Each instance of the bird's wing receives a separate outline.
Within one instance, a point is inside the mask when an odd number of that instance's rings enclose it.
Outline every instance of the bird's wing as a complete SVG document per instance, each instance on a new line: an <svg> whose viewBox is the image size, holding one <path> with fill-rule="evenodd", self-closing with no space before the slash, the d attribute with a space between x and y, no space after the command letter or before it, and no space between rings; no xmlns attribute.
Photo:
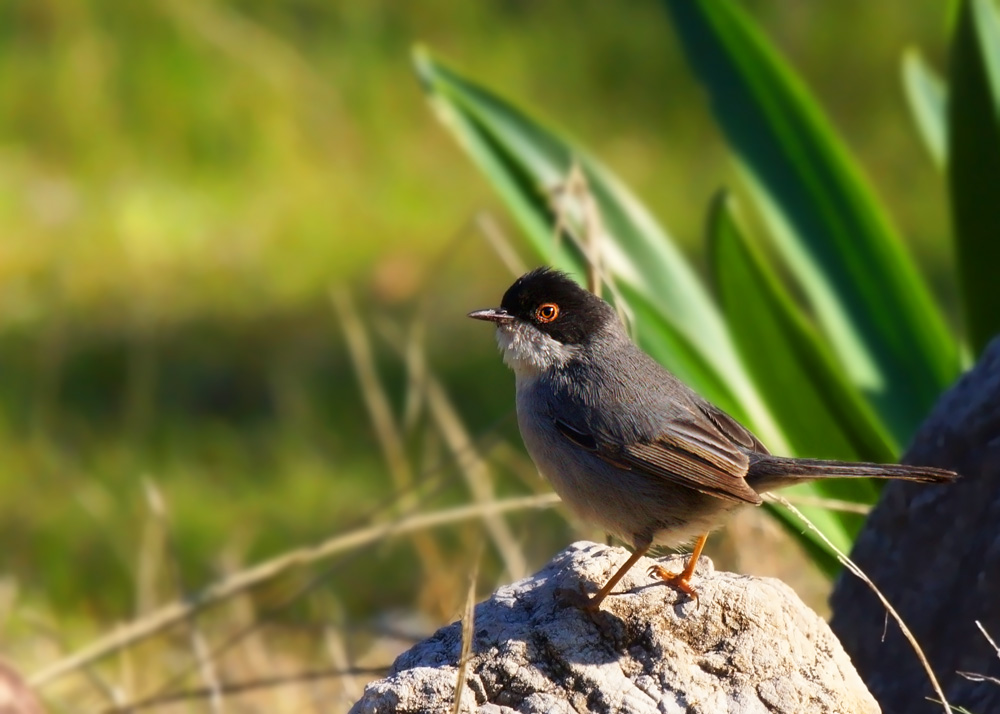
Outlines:
<svg viewBox="0 0 1000 714"><path fill-rule="evenodd" d="M555 418L555 426L564 437L606 461L624 469L633 470L720 498L757 505L763 500L744 480L749 466L748 455L736 445L744 445L748 434L753 443L760 444L751 434L736 422L720 411L722 417L707 415L711 419L672 420L668 427L654 439L621 445ZM735 444L722 425L739 427L739 439Z"/></svg>
<svg viewBox="0 0 1000 714"><path fill-rule="evenodd" d="M753 433L731 416L714 405L701 399L697 406L700 411L713 423L716 428L730 440L751 451L763 454L770 454L769 450L765 447Z"/></svg>

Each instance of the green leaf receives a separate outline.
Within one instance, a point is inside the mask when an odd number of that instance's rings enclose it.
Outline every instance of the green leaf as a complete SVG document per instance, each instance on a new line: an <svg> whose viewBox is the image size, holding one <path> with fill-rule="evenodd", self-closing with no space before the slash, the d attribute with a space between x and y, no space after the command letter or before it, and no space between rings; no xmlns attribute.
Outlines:
<svg viewBox="0 0 1000 714"><path fill-rule="evenodd" d="M806 89L733 2L718 0L666 0L688 58L710 95L713 113L745 170L752 190L783 256L807 298L819 324L852 382L860 386L898 442L905 442L959 368L958 349L925 285L871 192Z"/></svg>
<svg viewBox="0 0 1000 714"><path fill-rule="evenodd" d="M1000 263L1000 213L998 207L1000 180L1000 24L995 7L985 0L969 0L961 6L953 44L949 70L950 101L948 108L948 142L949 164L948 179L952 208L957 260L967 333L974 351L977 355L1000 330L1000 293L997 289L997 267Z"/></svg>
<svg viewBox="0 0 1000 714"><path fill-rule="evenodd" d="M903 83L906 96L921 135L934 163L939 169L945 166L947 158L946 99L946 91L943 81L928 65L918 50L911 48L904 53L902 68Z"/></svg>
<svg viewBox="0 0 1000 714"><path fill-rule="evenodd" d="M705 396L753 426L763 438L780 447L785 440L746 375L718 309L698 276L666 233L614 175L586 153L496 95L433 60L425 51L415 53L417 72L438 115L504 199L542 260L583 276L585 262L581 251L560 240L561 248L554 249L553 233L556 217L550 195L553 189L563 183L574 165L580 167L600 214L607 235L600 241L601 263L613 278L612 283L639 317L638 340L660 361ZM569 205L569 216L578 218L584 208L577 203Z"/></svg>
<svg viewBox="0 0 1000 714"><path fill-rule="evenodd" d="M856 387L849 381L814 327L806 320L757 250L747 239L733 199L721 193L713 203L709 221L709 259L723 311L744 364L777 420L784 425L784 432L795 453L824 458L885 462L893 460L897 447Z"/></svg>
<svg viewBox="0 0 1000 714"><path fill-rule="evenodd" d="M813 326L802 315L755 247L748 241L733 200L722 193L714 200L709 221L709 258L720 301L738 349L749 372L783 429L794 453L823 457L885 462L894 460L896 446L855 386L850 383ZM794 492L814 497L872 504L879 490L870 480L822 480L796 487ZM802 506L803 511L840 549L847 549L863 523L861 515ZM836 571L840 567L832 551L811 531L805 533L825 554L826 566ZM796 528L800 523L786 511L777 507L775 512Z"/></svg>

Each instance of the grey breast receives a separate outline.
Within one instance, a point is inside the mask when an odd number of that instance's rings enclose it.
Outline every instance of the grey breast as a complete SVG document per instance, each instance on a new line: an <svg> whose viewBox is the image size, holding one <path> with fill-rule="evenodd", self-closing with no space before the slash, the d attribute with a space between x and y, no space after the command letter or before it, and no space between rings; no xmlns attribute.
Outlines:
<svg viewBox="0 0 1000 714"><path fill-rule="evenodd" d="M685 402L699 397L630 343L616 342L597 365L585 358L542 376L518 380L517 395L518 422L525 445L538 469L578 518L595 525L631 544L644 537L671 547L685 543L717 525L719 510L730 510L719 500L639 471L620 468L568 440L555 426L556 417L573 427L611 443L653 439L664 430L664 423L692 406Z"/></svg>

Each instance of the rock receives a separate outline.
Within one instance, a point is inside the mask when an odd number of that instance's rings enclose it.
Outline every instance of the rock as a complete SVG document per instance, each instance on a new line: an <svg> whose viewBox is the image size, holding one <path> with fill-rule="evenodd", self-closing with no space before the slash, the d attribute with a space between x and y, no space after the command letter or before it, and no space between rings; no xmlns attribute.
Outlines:
<svg viewBox="0 0 1000 714"><path fill-rule="evenodd" d="M536 575L502 588L475 609L473 646L462 695L462 710L496 714L518 712L743 712L747 713L878 712L878 708L827 625L779 581L715 571L707 558L702 558L693 582L700 592L700 604L645 573L657 561L678 572L684 565L680 555L660 561L642 558L595 615L568 606L556 595L560 589L596 589L629 557L627 550L580 541L563 551ZM449 712L453 704L462 638L462 623L452 623L399 657L385 679L369 684L351 714Z"/></svg>
<svg viewBox="0 0 1000 714"><path fill-rule="evenodd" d="M959 674L962 670L1000 678L1000 659L974 624L978 619L995 640L1000 640L1000 337L990 344L977 365L943 396L914 439L904 462L953 469L963 476L957 483L937 487L891 481L855 543L851 556L899 612L923 648L950 703L977 713L1000 712L1000 686L991 682L972 682ZM833 614L831 624L870 689L887 713L940 712L942 707L925 699L935 696L927 676L908 643L891 620L886 624L885 610L866 586L846 573L838 581L831 602Z"/></svg>

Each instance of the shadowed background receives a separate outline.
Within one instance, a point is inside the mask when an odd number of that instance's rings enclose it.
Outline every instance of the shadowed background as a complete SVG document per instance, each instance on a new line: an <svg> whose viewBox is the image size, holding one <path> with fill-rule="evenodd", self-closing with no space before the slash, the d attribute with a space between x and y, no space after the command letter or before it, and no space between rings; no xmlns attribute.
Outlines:
<svg viewBox="0 0 1000 714"><path fill-rule="evenodd" d="M364 523L400 486L369 418L363 386L344 337L344 309L369 331L370 360L397 416L411 480L426 484L416 504L425 510L470 500L438 425L409 397L406 365L384 336L399 333L442 383L467 433L485 434L497 495L546 490L523 457L512 417L513 379L499 361L490 330L464 319L466 310L495 304L512 277L484 238L484 222L517 247L519 236L491 191L429 111L411 67L410 48L419 41L580 140L630 184L698 263L710 194L734 178L721 141L659 4L490 2L421 7L383 2L150 2L32 0L0 4L0 456L0 611L4 654L30 669L119 622L237 567ZM945 203L915 198L943 191L905 107L899 76L899 54L913 43L941 67L945 15L936 2L855 2L793 4L760 0L743 5L810 84L868 173L946 307L953 305ZM482 525L474 523L374 548L335 564L322 584L344 622L357 627L393 612L422 612L428 627L456 616ZM526 565L533 568L574 536L558 515L527 513L506 518ZM509 577L488 537L480 573L484 590ZM327 612L304 600L281 613L288 628L327 618ZM311 573L254 593L263 608L303 584ZM724 542L718 552L751 571L755 553ZM166 503L169 527L150 514L149 483ZM353 296L338 314L330 289Z"/></svg>

